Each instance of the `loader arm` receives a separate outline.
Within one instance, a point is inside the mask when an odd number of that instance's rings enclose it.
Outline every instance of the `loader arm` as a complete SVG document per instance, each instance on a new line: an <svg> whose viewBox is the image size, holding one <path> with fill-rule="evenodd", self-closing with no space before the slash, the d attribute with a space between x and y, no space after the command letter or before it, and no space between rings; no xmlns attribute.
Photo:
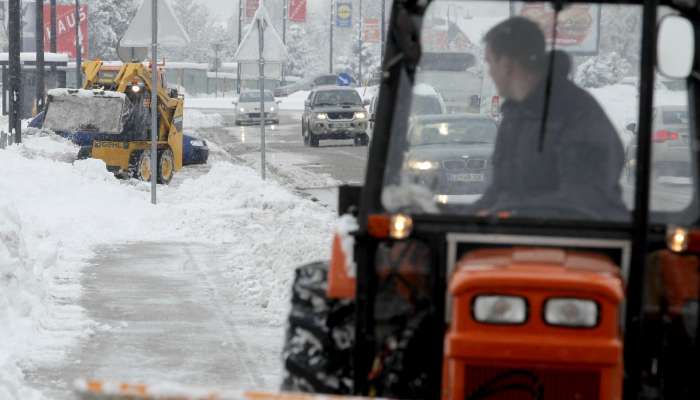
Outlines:
<svg viewBox="0 0 700 400"><path fill-rule="evenodd" d="M91 89L97 80L99 72L103 66L103 62L100 60L95 60L93 61L86 61L82 66L85 77L83 89Z"/></svg>

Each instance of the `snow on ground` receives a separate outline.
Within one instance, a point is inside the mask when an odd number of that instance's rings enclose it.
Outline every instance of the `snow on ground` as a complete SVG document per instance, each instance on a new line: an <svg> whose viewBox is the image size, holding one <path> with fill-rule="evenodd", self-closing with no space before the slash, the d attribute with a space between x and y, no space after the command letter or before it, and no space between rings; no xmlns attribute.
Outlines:
<svg viewBox="0 0 700 400"><path fill-rule="evenodd" d="M159 187L159 205L150 205L149 184L136 181L119 181L107 172L102 161L92 159L70 162L77 151L72 144L39 131L27 131L22 144L0 150L0 165L4 166L0 180L0 324L0 399L41 399L40 395L23 384L21 370L61 359L66 349L92 330L81 308L75 306L80 295L80 275L96 246L136 241L193 242L225 245L232 254L231 279L245 300L273 324L280 324L286 309L293 268L305 262L328 258L334 216L332 212L310 201L302 199L274 183L261 181L256 172L247 167L216 161L206 173L180 181L178 185ZM194 128L198 117L189 114Z"/></svg>
<svg viewBox="0 0 700 400"><path fill-rule="evenodd" d="M192 129L201 128L218 127L223 126L223 118L220 114L212 113L205 114L195 109L188 109L186 112L185 117L183 122L185 130Z"/></svg>

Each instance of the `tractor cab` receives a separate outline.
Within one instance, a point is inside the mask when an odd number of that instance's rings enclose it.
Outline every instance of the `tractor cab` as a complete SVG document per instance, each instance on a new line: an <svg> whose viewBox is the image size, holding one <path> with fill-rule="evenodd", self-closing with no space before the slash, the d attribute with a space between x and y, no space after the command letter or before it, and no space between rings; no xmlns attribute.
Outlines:
<svg viewBox="0 0 700 400"><path fill-rule="evenodd" d="M393 7L365 186L340 188L340 219L329 266L309 265L297 270L285 355L285 389L401 398L492 399L700 399L698 337L700 243L698 191L698 138L695 100L698 96L696 43L700 20L696 2L525 2L436 0L432 1L395 1ZM435 54L477 53L476 67L501 100L498 121L486 106L476 113L415 118L411 98L421 79L422 62L436 63ZM658 72L685 89L671 92L653 84ZM638 77L639 88L622 83L627 76ZM630 119L636 122L634 133L625 128ZM309 327L311 312L320 326Z"/></svg>

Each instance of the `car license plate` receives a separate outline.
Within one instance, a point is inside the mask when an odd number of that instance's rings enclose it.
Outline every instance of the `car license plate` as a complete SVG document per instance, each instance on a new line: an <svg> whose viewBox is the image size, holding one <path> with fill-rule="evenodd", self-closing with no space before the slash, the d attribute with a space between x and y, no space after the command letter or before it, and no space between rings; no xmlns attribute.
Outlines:
<svg viewBox="0 0 700 400"><path fill-rule="evenodd" d="M448 175L448 180L454 182L483 182L485 177L484 178L484 174L467 173L463 174Z"/></svg>
<svg viewBox="0 0 700 400"><path fill-rule="evenodd" d="M331 127L336 128L347 128L351 125L348 123L335 123L331 125L333 126Z"/></svg>

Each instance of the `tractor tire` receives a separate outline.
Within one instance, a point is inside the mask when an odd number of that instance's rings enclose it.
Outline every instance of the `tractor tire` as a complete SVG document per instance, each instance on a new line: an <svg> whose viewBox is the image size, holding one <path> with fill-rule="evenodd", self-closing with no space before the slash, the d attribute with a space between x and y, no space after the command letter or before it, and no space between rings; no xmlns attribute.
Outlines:
<svg viewBox="0 0 700 400"><path fill-rule="evenodd" d="M312 133L313 132L308 132L309 143L311 147L319 147L319 141L320 143L318 136Z"/></svg>
<svg viewBox="0 0 700 400"><path fill-rule="evenodd" d="M169 184L173 177L175 168L174 161L174 157L171 149L170 148L158 152L158 166L157 177L158 183L163 184Z"/></svg>
<svg viewBox="0 0 700 400"><path fill-rule="evenodd" d="M326 298L328 264L319 262L302 266L296 269L292 292L292 306L289 317L285 343L283 351L283 359L286 372L282 385L283 391L335 394L351 394L353 389L352 370L352 351L354 343L354 302L349 300L334 300Z"/></svg>
<svg viewBox="0 0 700 400"><path fill-rule="evenodd" d="M151 163L150 151L137 151L131 154L130 168L131 176L137 179L144 181L150 181L151 177L151 168L150 161Z"/></svg>

